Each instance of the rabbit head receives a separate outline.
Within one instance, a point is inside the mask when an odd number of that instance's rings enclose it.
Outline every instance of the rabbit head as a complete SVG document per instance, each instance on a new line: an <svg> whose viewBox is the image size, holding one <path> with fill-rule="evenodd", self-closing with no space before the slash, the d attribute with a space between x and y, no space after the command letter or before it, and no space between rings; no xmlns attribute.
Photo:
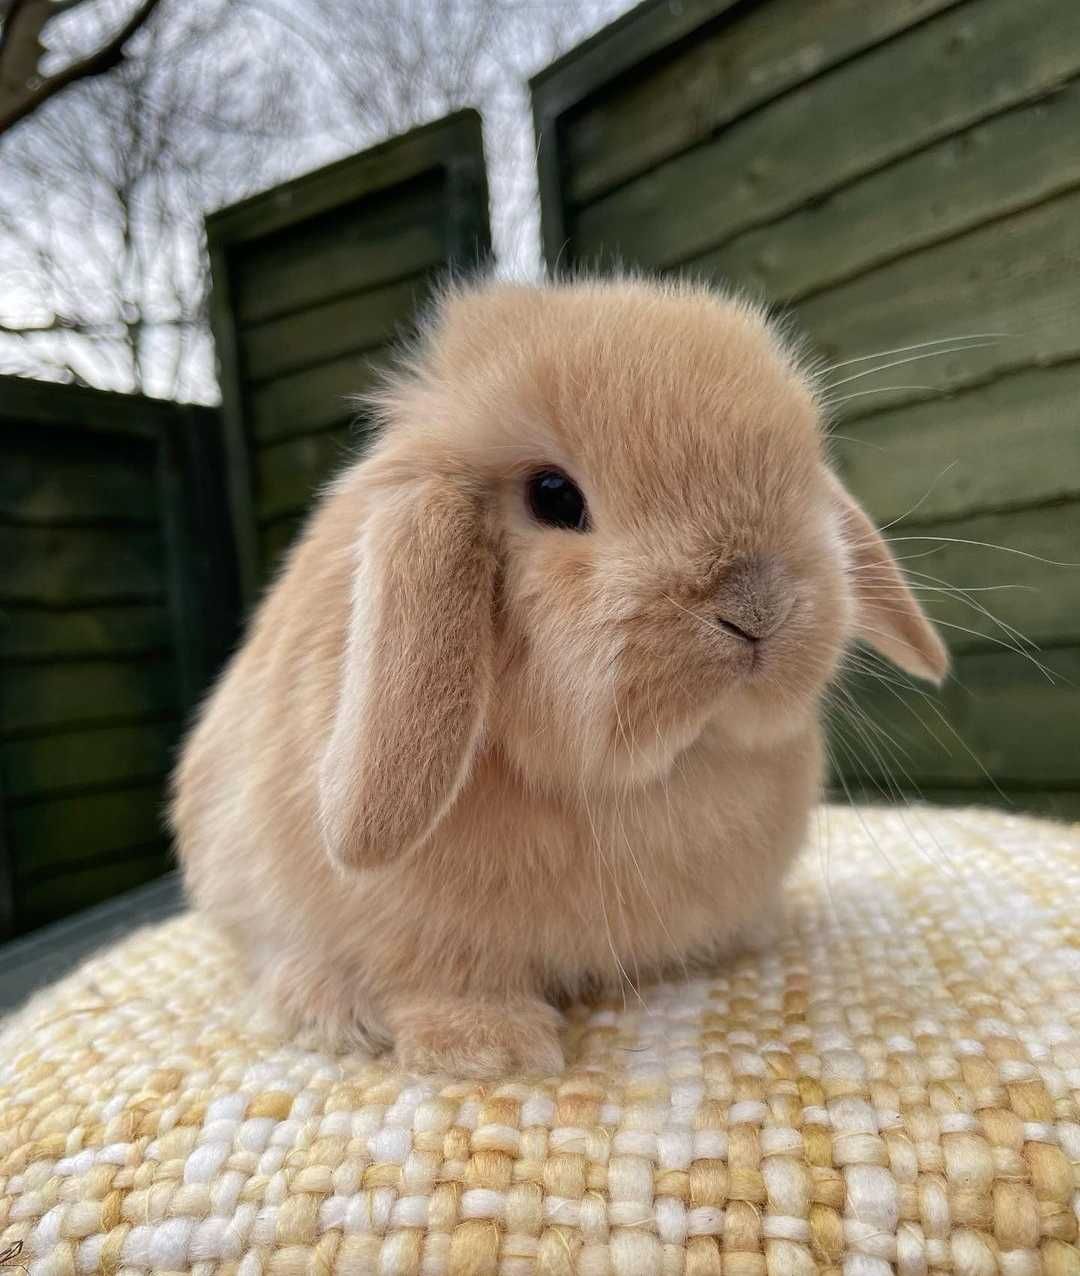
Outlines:
<svg viewBox="0 0 1080 1276"><path fill-rule="evenodd" d="M645 784L666 772L707 727L736 750L766 749L807 727L847 645L860 636L906 671L937 682L946 673L946 651L906 585L882 537L827 466L821 412L812 379L758 308L698 286L621 281L535 287L499 284L444 295L413 358L374 398L380 437L367 458L342 481L358 494L353 589L339 695L318 775L322 835L335 862L359 868L384 863L426 839L482 757L515 770L526 786L574 791Z"/></svg>

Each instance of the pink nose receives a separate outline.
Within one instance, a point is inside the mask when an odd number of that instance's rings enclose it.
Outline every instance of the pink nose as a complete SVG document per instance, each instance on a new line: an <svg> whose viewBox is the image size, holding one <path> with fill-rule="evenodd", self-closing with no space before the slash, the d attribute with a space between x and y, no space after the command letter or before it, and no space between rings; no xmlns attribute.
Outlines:
<svg viewBox="0 0 1080 1276"><path fill-rule="evenodd" d="M789 574L780 560L772 555L754 555L738 559L725 575L716 595L716 617L719 627L734 637L756 644L778 631L790 614L794 603L794 593Z"/></svg>

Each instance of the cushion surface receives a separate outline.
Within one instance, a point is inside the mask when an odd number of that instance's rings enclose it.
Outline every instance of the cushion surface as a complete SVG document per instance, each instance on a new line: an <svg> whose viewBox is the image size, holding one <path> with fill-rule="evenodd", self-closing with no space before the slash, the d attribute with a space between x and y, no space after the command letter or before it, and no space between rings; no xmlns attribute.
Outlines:
<svg viewBox="0 0 1080 1276"><path fill-rule="evenodd" d="M853 1276L930 1273L1077 1276L1080 1259L1080 828L976 810L826 810L787 890L787 933L764 954L742 956L709 976L655 987L570 1014L565 1075L488 1084L405 1076L382 1061L323 1053L308 1040L283 1042L251 1025L230 950L191 914L138 933L35 998L0 1028L0 1251L20 1240L31 1273L379 1273L415 1276L547 1273L581 1276L799 1276L819 1270Z"/></svg>

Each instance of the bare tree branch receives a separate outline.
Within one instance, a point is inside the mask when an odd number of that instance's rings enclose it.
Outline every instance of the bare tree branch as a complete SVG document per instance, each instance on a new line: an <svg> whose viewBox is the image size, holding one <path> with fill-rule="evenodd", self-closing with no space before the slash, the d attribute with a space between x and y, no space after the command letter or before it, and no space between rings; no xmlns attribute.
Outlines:
<svg viewBox="0 0 1080 1276"><path fill-rule="evenodd" d="M123 58L125 45L150 17L161 0L143 0L120 29L97 50L49 76L43 78L38 69L45 47L40 36L46 23L63 12L78 6L84 0L8 0L0 33L0 135L71 84L100 75L114 68Z"/></svg>
<svg viewBox="0 0 1080 1276"><path fill-rule="evenodd" d="M208 403L217 396L208 315L209 274L202 214L330 160L349 154L467 103L482 109L492 195L493 234L504 269L535 269L539 262L538 205L526 78L531 72L626 7L632 0L167 0L109 73L92 77L0 140L0 369ZM0 47L14 11L46 5L49 18L70 11L55 29L39 21L50 71L118 39L112 28L137 0L0 0ZM41 40L33 53L41 66Z"/></svg>

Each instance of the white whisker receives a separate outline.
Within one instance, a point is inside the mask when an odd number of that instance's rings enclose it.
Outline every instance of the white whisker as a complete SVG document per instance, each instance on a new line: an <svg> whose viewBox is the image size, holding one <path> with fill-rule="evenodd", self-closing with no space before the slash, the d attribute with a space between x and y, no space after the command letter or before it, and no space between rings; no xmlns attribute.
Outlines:
<svg viewBox="0 0 1080 1276"><path fill-rule="evenodd" d="M854 373L824 387L830 391L847 383L886 371L892 368L935 357L941 357L965 351L988 347L997 344L991 340L964 345L953 346L912 355Z"/></svg>
<svg viewBox="0 0 1080 1276"><path fill-rule="evenodd" d="M998 794L1008 802L1007 796L979 758L948 720L928 692L910 682L898 682L904 689L912 692L921 698L949 733L976 765ZM866 649L863 654L884 666L889 675L907 676L896 670L872 649ZM917 720L921 721L912 707L905 700L905 705L913 714Z"/></svg>
<svg viewBox="0 0 1080 1276"><path fill-rule="evenodd" d="M927 535L907 535L889 538L890 544L906 541L933 541L944 544L957 544L992 549L1012 554L1051 566L1070 568L1080 568L1080 562L1058 561L1012 547L970 539Z"/></svg>
<svg viewBox="0 0 1080 1276"><path fill-rule="evenodd" d="M945 345L951 342L988 341L1007 338L1010 334L987 332L940 338L895 348L875 352L843 360L824 367L819 374L823 376L843 367L879 358L887 358L893 355L902 354L932 346Z"/></svg>
<svg viewBox="0 0 1080 1276"><path fill-rule="evenodd" d="M831 399L827 398L822 400L823 407L832 408L851 400L869 395L885 393L892 391L932 391L938 387L927 385L893 385L860 390Z"/></svg>
<svg viewBox="0 0 1080 1276"><path fill-rule="evenodd" d="M895 738L873 719L841 683L836 689L844 694L852 712L865 723L866 728L876 731L880 736L884 736L892 764L898 767L909 788L921 801L926 801L923 792L903 764L898 762L891 746L895 746L907 757L906 751L901 748ZM873 749L879 767L883 767L893 796L910 809L911 804L905 791L895 779L881 758L879 750ZM931 828L927 828L923 823L923 830L937 849L944 863L946 871L953 871L947 855ZM906 708L915 713L886 679L879 679L890 693ZM943 744L935 732L924 723L920 716L916 713L916 717L938 744ZM912 833L912 841L918 851L923 852L918 838ZM867 669L869 676L876 677L875 671ZM864 767L867 775L874 781L873 775ZM902 814L901 817L906 824L907 816ZM857 651L849 655L859 655ZM841 714L845 710L840 706ZM881 788L875 781L875 787Z"/></svg>
<svg viewBox="0 0 1080 1276"><path fill-rule="evenodd" d="M878 529L880 534L902 521L923 505L946 474L959 463L959 459L954 459L939 472L919 500L903 513Z"/></svg>

